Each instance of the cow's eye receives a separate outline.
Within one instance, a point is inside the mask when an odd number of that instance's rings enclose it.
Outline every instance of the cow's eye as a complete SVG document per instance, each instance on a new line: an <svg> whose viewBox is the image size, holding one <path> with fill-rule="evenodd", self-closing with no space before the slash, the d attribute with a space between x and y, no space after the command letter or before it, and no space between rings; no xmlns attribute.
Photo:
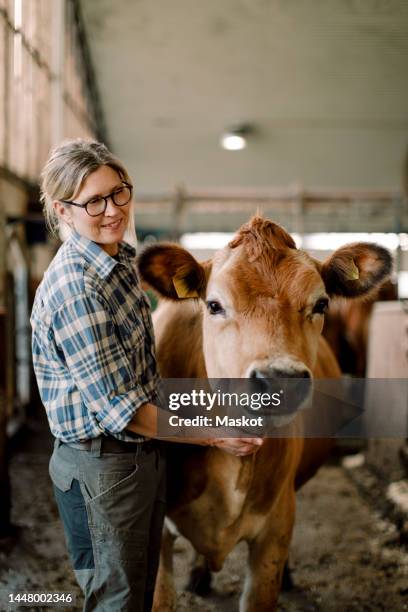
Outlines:
<svg viewBox="0 0 408 612"><path fill-rule="evenodd" d="M209 314L214 315L220 314L224 314L225 312L221 305L218 301L214 300L211 300L206 302L206 304Z"/></svg>
<svg viewBox="0 0 408 612"><path fill-rule="evenodd" d="M329 303L329 302L328 298L321 298L314 305L312 313L315 314L323 314L327 311Z"/></svg>

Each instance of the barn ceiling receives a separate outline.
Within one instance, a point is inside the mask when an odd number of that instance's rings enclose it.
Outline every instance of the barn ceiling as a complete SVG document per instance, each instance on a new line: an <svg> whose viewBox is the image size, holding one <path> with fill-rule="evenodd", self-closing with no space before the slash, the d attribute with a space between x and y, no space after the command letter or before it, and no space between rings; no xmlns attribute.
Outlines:
<svg viewBox="0 0 408 612"><path fill-rule="evenodd" d="M399 189L402 163L408 139L408 3L404 0L212 0L194 0L80 0L111 147L128 165L139 194L169 193L180 183L190 189L244 189L278 187ZM257 128L245 151L227 152L219 147L219 138L224 128L241 121L250 122Z"/></svg>

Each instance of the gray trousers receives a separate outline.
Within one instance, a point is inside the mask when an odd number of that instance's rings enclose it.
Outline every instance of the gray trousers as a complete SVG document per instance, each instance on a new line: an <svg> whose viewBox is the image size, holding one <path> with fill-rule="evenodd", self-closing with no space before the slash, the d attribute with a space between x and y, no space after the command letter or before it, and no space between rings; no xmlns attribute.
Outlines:
<svg viewBox="0 0 408 612"><path fill-rule="evenodd" d="M141 444L132 452L101 453L101 438L93 440L91 450L79 450L56 441L49 468L59 512L63 523L67 545L77 580L84 594L84 611L111 612L145 612L151 610L155 581L158 567L162 527L165 513L165 460L160 442L147 445Z"/></svg>

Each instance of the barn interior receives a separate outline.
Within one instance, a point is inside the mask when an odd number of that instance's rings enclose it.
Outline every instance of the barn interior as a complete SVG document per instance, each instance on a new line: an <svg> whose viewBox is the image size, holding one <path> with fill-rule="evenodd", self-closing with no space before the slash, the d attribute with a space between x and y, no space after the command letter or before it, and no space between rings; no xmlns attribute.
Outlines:
<svg viewBox="0 0 408 612"><path fill-rule="evenodd" d="M391 250L394 262L392 275L379 294L352 313L341 302L333 304L325 331L346 376L408 379L408 78L408 4L403 0L294 0L211 0L204 3L181 0L174 2L139 0L0 0L0 589L29 588L75 591L79 610L81 598L69 568L47 473L47 462L52 443L32 368L30 314L35 292L63 237L52 237L46 227L40 197L40 174L51 149L65 139L84 137L104 141L124 163L133 179L136 208L137 251L156 241L177 241L202 261L227 244L239 227L258 212L287 228L298 246L322 261L341 245L355 241L375 242ZM380 600L390 600L389 609L402 610L407 593L408 457L405 431L387 438L339 441L337 454L352 453L344 463L338 458L301 498L300 505L310 523L297 536L294 555L302 569L301 551L313 548L313 526L323 523L318 512L342 516L327 537L338 543L348 511L356 515L356 535L343 543L339 554L317 547L315 567L305 565L297 576L304 590L283 600L282 610L380 610ZM185 593L183 578L190 550L182 543L178 554L180 610L234 609L239 593L241 556L234 557L209 601ZM364 548L363 525L370 521L371 549ZM346 575L344 586L333 599L333 582ZM326 581L321 580L322 568L329 573ZM380 583L377 592L365 584ZM330 497L320 499L325 489Z"/></svg>

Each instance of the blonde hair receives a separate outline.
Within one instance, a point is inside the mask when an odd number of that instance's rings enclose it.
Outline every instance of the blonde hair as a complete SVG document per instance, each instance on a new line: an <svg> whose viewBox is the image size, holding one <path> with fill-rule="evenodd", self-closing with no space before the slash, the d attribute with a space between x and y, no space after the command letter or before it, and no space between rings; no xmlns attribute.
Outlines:
<svg viewBox="0 0 408 612"><path fill-rule="evenodd" d="M48 229L53 237L59 237L60 233L67 234L70 230L62 220L53 206L53 202L57 200L72 200L80 190L87 177L102 166L109 166L115 171L123 181L132 184L128 172L120 160L110 152L106 145L100 142L80 138L72 140L65 141L53 149L48 160L45 165L41 175L41 200L43 207L43 212ZM132 200L126 232L128 241L134 245L136 244L136 236L134 218L134 205Z"/></svg>

